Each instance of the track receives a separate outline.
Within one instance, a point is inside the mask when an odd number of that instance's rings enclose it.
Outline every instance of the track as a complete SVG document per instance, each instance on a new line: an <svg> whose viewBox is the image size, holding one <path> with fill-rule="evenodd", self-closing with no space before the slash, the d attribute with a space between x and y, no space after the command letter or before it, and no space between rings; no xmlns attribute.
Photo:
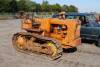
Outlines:
<svg viewBox="0 0 100 67"><path fill-rule="evenodd" d="M54 61L52 61L47 59L49 58L43 55L39 55L35 54L29 55L22 53L19 52L14 49L12 45L12 35L17 32L21 31L20 26L20 20L1 20L0 23L0 67L48 67L46 66L51 67L100 67L100 48L99 48L94 45L86 43L83 43L80 47L79 45L77 51L73 52L75 53L63 53L62 57Z"/></svg>
<svg viewBox="0 0 100 67"><path fill-rule="evenodd" d="M40 53L45 54L50 56L52 60L53 60L57 59L61 57L63 51L61 47L59 46L61 46L59 42L59 41L56 40L52 38L41 36L43 35L34 34L36 33L33 34L25 32L21 32L14 34L12 41L14 46L18 51L29 54L30 53ZM18 44L17 45L18 37L20 39L19 42L22 40L22 42ZM38 40L38 42L35 41ZM23 41L24 39L24 43ZM51 44L52 42L52 46Z"/></svg>

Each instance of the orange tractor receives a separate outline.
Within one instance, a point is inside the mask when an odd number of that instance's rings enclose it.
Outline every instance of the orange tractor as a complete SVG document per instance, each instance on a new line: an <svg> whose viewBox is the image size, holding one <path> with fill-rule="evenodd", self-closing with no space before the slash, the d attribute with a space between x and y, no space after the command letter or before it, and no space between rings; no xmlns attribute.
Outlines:
<svg viewBox="0 0 100 67"><path fill-rule="evenodd" d="M22 29L23 29L27 32L19 32L13 35L13 40L12 38L13 45L17 50L25 53L41 53L46 55L52 58L52 59L56 59L60 57L61 57L63 50L64 49L74 48L75 47L81 44L80 31L80 22L78 20L72 19L68 19L64 20L52 18L35 18L31 19L24 19L22 23Z"/></svg>

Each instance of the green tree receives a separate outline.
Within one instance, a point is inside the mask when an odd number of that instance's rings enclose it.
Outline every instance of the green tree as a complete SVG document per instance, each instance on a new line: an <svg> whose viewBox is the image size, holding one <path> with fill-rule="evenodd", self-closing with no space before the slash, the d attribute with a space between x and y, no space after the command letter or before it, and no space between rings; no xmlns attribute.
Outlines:
<svg viewBox="0 0 100 67"><path fill-rule="evenodd" d="M18 7L17 2L16 0L12 0L9 4L9 6L10 10L8 11L15 13L18 11Z"/></svg>
<svg viewBox="0 0 100 67"><path fill-rule="evenodd" d="M60 12L61 10L61 6L59 4L56 4L52 5L51 9L52 7L52 11L56 12Z"/></svg>
<svg viewBox="0 0 100 67"><path fill-rule="evenodd" d="M37 7L36 8L37 3L33 2L31 2L31 7L30 7L32 12L36 12L35 11Z"/></svg>
<svg viewBox="0 0 100 67"><path fill-rule="evenodd" d="M68 12L78 12L78 8L73 5L69 5L71 6L68 6Z"/></svg>
<svg viewBox="0 0 100 67"><path fill-rule="evenodd" d="M9 10L9 3L12 1L10 0L0 0L0 12L8 12Z"/></svg>
<svg viewBox="0 0 100 67"><path fill-rule="evenodd" d="M19 0L18 3L18 9L21 11L30 11L31 9L31 4L32 6L31 0Z"/></svg>
<svg viewBox="0 0 100 67"><path fill-rule="evenodd" d="M60 4L52 4L52 5L47 2L49 1L45 1L41 4L34 2L31 0L0 0L0 12L12 12L23 11L32 12L30 11L41 12L60 12L62 10L68 12L78 12L78 8L73 5L68 6L66 5L61 6Z"/></svg>
<svg viewBox="0 0 100 67"><path fill-rule="evenodd" d="M36 7L34 11L37 12L41 12L42 11L41 6L40 4L36 4L36 6L34 7Z"/></svg>
<svg viewBox="0 0 100 67"><path fill-rule="evenodd" d="M45 12L48 12L49 10L49 5L48 1L44 1L41 5L41 10Z"/></svg>
<svg viewBox="0 0 100 67"><path fill-rule="evenodd" d="M68 6L67 5L63 5L61 9L62 9L62 11L68 12Z"/></svg>

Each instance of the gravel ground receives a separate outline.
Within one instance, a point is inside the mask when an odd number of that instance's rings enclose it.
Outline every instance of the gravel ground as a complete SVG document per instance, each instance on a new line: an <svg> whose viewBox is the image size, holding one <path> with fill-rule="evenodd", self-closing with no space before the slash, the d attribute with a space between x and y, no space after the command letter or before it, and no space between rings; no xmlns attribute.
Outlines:
<svg viewBox="0 0 100 67"><path fill-rule="evenodd" d="M20 20L0 20L0 67L100 67L100 48L97 47L92 44L83 43L83 44L77 47L77 51L76 51L73 53L63 53L62 57L54 61L48 59L46 56L34 54L33 55L29 55L22 53L18 52L13 48L12 44L12 40L11 40L14 33L21 31L20 26Z"/></svg>

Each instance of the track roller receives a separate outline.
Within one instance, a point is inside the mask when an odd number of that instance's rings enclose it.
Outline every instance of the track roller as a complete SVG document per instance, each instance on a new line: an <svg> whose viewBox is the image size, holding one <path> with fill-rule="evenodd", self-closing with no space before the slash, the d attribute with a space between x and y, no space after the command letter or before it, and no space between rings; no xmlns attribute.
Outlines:
<svg viewBox="0 0 100 67"><path fill-rule="evenodd" d="M18 51L23 52L28 54L31 53L41 53L46 55L49 56L54 60L60 57L61 57L62 53L62 48L55 43L54 44L53 40L48 40L47 38L47 41L45 37L44 39L42 38L38 39L38 36L35 36L27 34L17 33L18 34L14 34L13 39L12 38L13 45Z"/></svg>

